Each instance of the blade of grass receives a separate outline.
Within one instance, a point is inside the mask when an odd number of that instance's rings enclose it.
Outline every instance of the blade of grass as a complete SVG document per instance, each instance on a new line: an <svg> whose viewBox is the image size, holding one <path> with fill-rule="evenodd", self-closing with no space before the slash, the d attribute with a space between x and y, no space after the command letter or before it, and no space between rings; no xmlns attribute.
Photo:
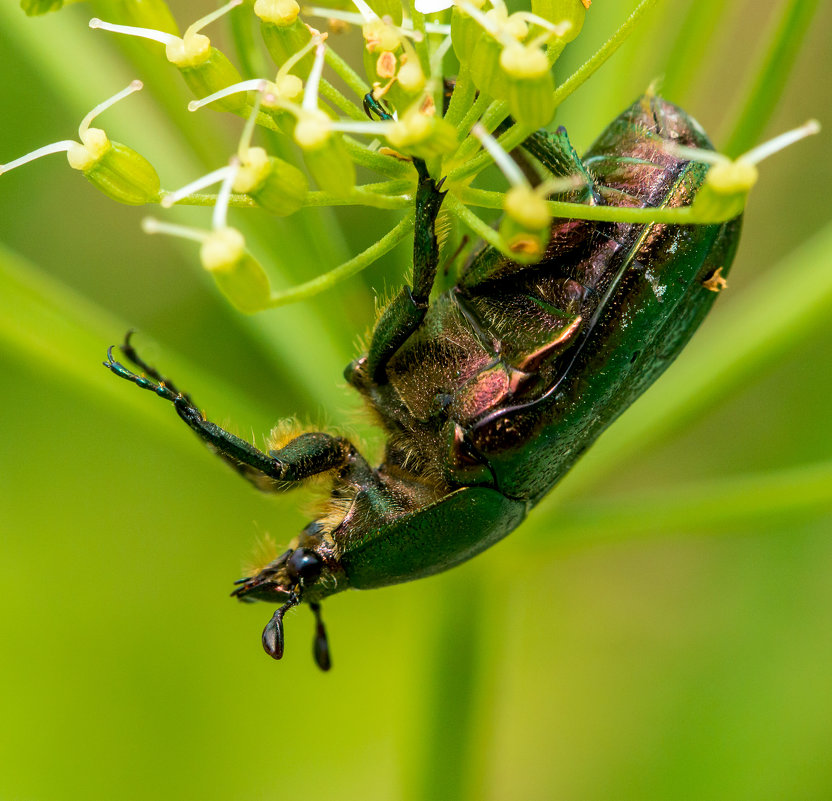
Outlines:
<svg viewBox="0 0 832 801"><path fill-rule="evenodd" d="M114 335L126 331L129 325L45 273L0 244L0 350L61 381L65 386L88 396L96 402L127 407L150 428L160 431L163 437L173 430L182 430L181 422L162 404L147 402L146 393L125 392L122 386L101 364ZM265 416L267 412L230 385L224 385L221 379L182 361L181 357L172 359L174 369L192 377L198 385L207 386L242 412ZM173 437L175 441L192 446L192 439Z"/></svg>
<svg viewBox="0 0 832 801"><path fill-rule="evenodd" d="M712 43L720 24L731 6L722 0L695 0L690 5L670 48L665 70L660 86L660 93L669 100L683 105L691 86L701 73Z"/></svg>
<svg viewBox="0 0 832 801"><path fill-rule="evenodd" d="M758 142L777 105L812 19L819 5L818 0L784 0L780 16L767 41L757 69L753 71L753 76L744 95L745 100L739 107L722 151L732 158L745 152Z"/></svg>

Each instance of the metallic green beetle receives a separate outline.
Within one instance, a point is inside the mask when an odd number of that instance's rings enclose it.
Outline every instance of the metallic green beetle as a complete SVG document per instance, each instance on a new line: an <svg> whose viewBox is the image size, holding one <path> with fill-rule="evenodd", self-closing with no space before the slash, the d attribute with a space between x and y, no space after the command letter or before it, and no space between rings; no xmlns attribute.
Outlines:
<svg viewBox="0 0 832 801"><path fill-rule="evenodd" d="M613 224L555 219L547 252L540 264L521 265L485 248L464 269L455 287L429 301L439 258L434 224L444 196L440 186L415 159L419 179L416 202L413 287L404 286L376 323L368 353L347 366L346 378L364 397L388 435L383 463L373 469L347 439L312 431L273 443L267 454L206 420L190 398L142 361L127 340L122 350L145 374L135 374L109 356L105 367L172 402L178 414L214 451L260 490L282 492L319 473L332 476L328 507L294 539L289 549L254 575L241 580L233 595L242 600L262 599L280 605L263 632L263 648L277 660L284 654L282 616L303 600L316 615L315 658L322 670L331 666L319 604L323 598L349 588L367 589L413 580L446 570L478 554L514 530L609 424L658 377L682 349L716 298L706 283L729 268L739 238L740 218L721 224L693 226ZM561 198L592 204L674 207L690 204L709 168L674 156L666 142L711 150L706 134L685 112L656 96L644 96L613 121L581 161L563 131L533 134L522 146L554 176L583 175L587 184Z"/></svg>

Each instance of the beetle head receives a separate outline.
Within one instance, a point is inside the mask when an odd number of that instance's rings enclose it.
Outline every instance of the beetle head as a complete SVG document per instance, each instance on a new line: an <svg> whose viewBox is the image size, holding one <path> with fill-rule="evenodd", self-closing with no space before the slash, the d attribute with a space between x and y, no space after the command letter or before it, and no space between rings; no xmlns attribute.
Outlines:
<svg viewBox="0 0 832 801"><path fill-rule="evenodd" d="M265 627L262 636L263 649L275 659L281 659L284 651L283 617L288 610L300 604L306 590L314 586L321 577L324 566L323 558L313 549L306 547L297 547L286 551L254 575L240 580L232 595L242 601L263 600L281 604ZM331 664L326 634L320 615L320 606L312 601L310 605L315 615L316 627L314 650L316 662L322 670L328 670Z"/></svg>

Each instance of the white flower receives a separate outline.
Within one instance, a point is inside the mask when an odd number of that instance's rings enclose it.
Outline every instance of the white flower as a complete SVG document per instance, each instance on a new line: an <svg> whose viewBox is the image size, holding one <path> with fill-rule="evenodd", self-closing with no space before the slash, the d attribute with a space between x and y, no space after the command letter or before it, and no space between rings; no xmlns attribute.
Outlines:
<svg viewBox="0 0 832 801"><path fill-rule="evenodd" d="M429 14L439 12L452 7L453 5L453 0L415 0L415 7L417 11L423 14Z"/></svg>

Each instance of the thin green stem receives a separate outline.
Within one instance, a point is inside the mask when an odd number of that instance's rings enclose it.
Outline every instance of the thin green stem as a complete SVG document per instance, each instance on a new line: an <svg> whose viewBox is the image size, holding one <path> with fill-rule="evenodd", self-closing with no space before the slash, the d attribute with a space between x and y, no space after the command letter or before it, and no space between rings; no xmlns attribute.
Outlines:
<svg viewBox="0 0 832 801"><path fill-rule="evenodd" d="M449 183L457 181L463 181L476 175L491 164L493 160L490 154L486 151L482 151L476 156L461 166L450 171L448 178ZM508 153L520 144L533 132L531 128L516 123L496 140Z"/></svg>
<svg viewBox="0 0 832 801"><path fill-rule="evenodd" d="M470 70L466 63L462 65L453 91L445 119L453 126L457 127L475 100L476 89L471 78Z"/></svg>
<svg viewBox="0 0 832 801"><path fill-rule="evenodd" d="M551 213L557 217L608 222L643 224L657 223L678 224L700 224L722 222L737 215L731 209L727 209L724 219L709 216L707 220L697 216L693 206L652 208L617 206L591 206L584 204L559 201L548 201L547 205ZM459 197L466 204L483 208L502 209L505 193L466 187L461 189Z"/></svg>
<svg viewBox="0 0 832 801"><path fill-rule="evenodd" d="M241 75L245 78L251 78L267 74L267 65L262 51L255 43L251 14L243 13L230 13L229 22L236 53L239 61Z"/></svg>
<svg viewBox="0 0 832 801"><path fill-rule="evenodd" d="M364 269L391 250L412 231L414 216L412 211L406 215L381 239L356 256L324 274L304 283L289 289L273 293L268 306L273 307L281 306L303 300L323 292Z"/></svg>
<svg viewBox="0 0 832 801"><path fill-rule="evenodd" d="M356 164L376 171L392 178L401 178L412 173L412 168L409 162L399 161L393 157L379 153L370 149L353 138L345 135L343 138L351 157Z"/></svg>
<svg viewBox="0 0 832 801"><path fill-rule="evenodd" d="M460 221L478 237L511 259L512 255L505 242L499 233L469 210L456 196L449 194L445 201L446 209L458 217Z"/></svg>
<svg viewBox="0 0 832 801"><path fill-rule="evenodd" d="M470 106L460 122L457 126L457 138L464 144L472 126L477 122L488 107L491 98L481 92L474 102ZM476 145L478 146L477 140L474 140Z"/></svg>
<svg viewBox="0 0 832 801"><path fill-rule="evenodd" d="M175 205L182 206L212 207L216 204L217 198L217 194L207 193L194 193L178 200ZM231 193L229 200L229 205L233 207L246 208L256 208L259 206L252 197L246 194L236 193ZM159 194L160 200L172 194L170 190L161 190Z"/></svg>
<svg viewBox="0 0 832 801"><path fill-rule="evenodd" d="M819 5L818 0L785 0L780 18L767 42L759 68L753 72L753 77L745 94L745 99L738 109L723 151L731 157L735 157L751 148L759 139L777 104L785 86L810 23Z"/></svg>
<svg viewBox="0 0 832 801"><path fill-rule="evenodd" d="M358 205L384 209L398 209L412 206L414 199L414 194L386 195L367 190L363 187L355 187L347 196L340 196L320 191L309 192L304 202L304 207L325 206L347 206Z"/></svg>
<svg viewBox="0 0 832 801"><path fill-rule="evenodd" d="M366 83L332 48L327 47L325 53L325 61L357 96L359 99L363 100L364 96L370 91L370 87Z"/></svg>
<svg viewBox="0 0 832 801"><path fill-rule="evenodd" d="M508 105L503 101L494 101L479 115L471 120L467 127L461 127L459 131L459 137L463 142L454 155L454 161L463 162L473 154L480 146L480 142L476 137L468 136L470 128L479 118L482 125L488 133L492 133L497 127L509 114ZM471 112L476 111L475 105L471 107ZM482 94L477 102L483 98ZM467 116L465 122L468 122Z"/></svg>
<svg viewBox="0 0 832 801"><path fill-rule="evenodd" d="M365 121L366 117L361 110L328 81L321 79L319 86L319 92L321 96L352 119L359 121Z"/></svg>

